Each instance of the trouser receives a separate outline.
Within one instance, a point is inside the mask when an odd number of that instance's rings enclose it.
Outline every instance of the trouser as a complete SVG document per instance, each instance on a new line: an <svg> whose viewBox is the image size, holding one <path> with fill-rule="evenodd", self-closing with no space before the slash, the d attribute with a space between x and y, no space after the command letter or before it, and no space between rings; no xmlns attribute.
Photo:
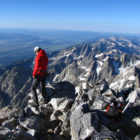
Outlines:
<svg viewBox="0 0 140 140"><path fill-rule="evenodd" d="M33 96L33 99L35 103L40 104L38 102L38 98L36 90L39 84L40 84L41 88L41 93L45 101L46 94L47 94L45 86L46 77L43 77L39 75L36 75L34 79L33 79L31 91Z"/></svg>

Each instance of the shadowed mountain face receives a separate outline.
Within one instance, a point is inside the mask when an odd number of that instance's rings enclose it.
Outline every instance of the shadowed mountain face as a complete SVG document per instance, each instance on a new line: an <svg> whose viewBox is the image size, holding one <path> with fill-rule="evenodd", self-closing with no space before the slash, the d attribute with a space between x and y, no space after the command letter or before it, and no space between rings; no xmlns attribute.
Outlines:
<svg viewBox="0 0 140 140"><path fill-rule="evenodd" d="M140 46L128 39L116 37L112 37L108 39L101 39L97 41L73 46L60 51L56 51L48 54L49 58L48 72L49 72L46 85L48 95L46 104L41 105L41 93L38 91L40 107L38 111L29 105L30 97L30 91L32 80L33 57L13 64L0 71L0 107L9 106L0 110L1 117L0 119L3 124L1 125L2 129L1 130L5 132L0 138L4 138L7 136L15 137L18 139L22 137L26 139L38 139L38 136L43 135L42 139L44 140L49 137L52 140L56 139L65 140L69 139L76 140L82 139L84 140L89 139L93 140L97 137L103 138L103 134L107 134L111 137L104 137L107 139L114 139L123 140L127 139L130 140L135 138L133 137L139 137L140 123L140 112L138 111L140 106ZM123 96L124 105L122 121L118 122L111 121L106 115L103 109L105 105L111 102L114 98L120 102ZM7 114L7 110L11 110ZM8 131L7 128L11 128ZM30 134L30 138L27 134Z"/></svg>

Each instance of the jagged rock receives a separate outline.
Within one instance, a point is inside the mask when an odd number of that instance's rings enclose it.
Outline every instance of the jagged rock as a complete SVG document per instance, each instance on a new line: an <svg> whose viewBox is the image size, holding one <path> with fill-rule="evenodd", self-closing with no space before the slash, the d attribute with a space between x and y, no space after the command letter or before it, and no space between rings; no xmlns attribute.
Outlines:
<svg viewBox="0 0 140 140"><path fill-rule="evenodd" d="M0 111L0 119L8 118L10 114L12 111L12 107L10 106L9 106L2 108Z"/></svg>
<svg viewBox="0 0 140 140"><path fill-rule="evenodd" d="M30 74L28 70L27 71L24 67L18 66L14 66L12 70L7 70L4 75L6 76L1 75L3 76L0 77L0 81L4 81L0 83L1 89L1 91L8 94L10 98L11 97L14 97L23 86L26 82L30 76Z"/></svg>
<svg viewBox="0 0 140 140"><path fill-rule="evenodd" d="M24 127L28 129L32 129L39 130L43 129L45 127L44 122L46 122L42 119L36 116L31 116L33 117L25 118L20 118L19 120L19 124Z"/></svg>
<svg viewBox="0 0 140 140"><path fill-rule="evenodd" d="M60 134L66 137L70 137L70 132L71 130L70 125L70 121L71 111L67 112L62 116L64 116L63 121L62 120L61 118L62 123L63 122L62 126L61 129L61 133Z"/></svg>
<svg viewBox="0 0 140 140"><path fill-rule="evenodd" d="M100 126L100 132L95 134L95 135L92 136L91 140L96 140L96 139L100 140L105 139L109 139L120 140L117 135L117 134L112 131L110 131L107 127L103 126Z"/></svg>
<svg viewBox="0 0 140 140"><path fill-rule="evenodd" d="M16 106L17 107L22 106L23 102L25 105L25 101L22 99L25 99L26 95L27 97L29 92L30 92L30 88L32 83L32 79L30 77L27 81L19 91L15 97L11 100L11 105ZM27 102L26 105L27 107Z"/></svg>
<svg viewBox="0 0 140 140"><path fill-rule="evenodd" d="M109 97L114 96L114 92L110 89L107 90L107 91L102 94L102 96L108 96Z"/></svg>
<svg viewBox="0 0 140 140"><path fill-rule="evenodd" d="M78 67L77 63L75 61L71 64L70 64L65 68L64 69L61 73L56 79L57 80L54 80L58 82L63 80L64 78L66 82L67 81L70 81L71 83L75 83L77 80L76 76L77 78L80 74L81 73L84 71L79 68Z"/></svg>
<svg viewBox="0 0 140 140"><path fill-rule="evenodd" d="M101 94L107 91L109 87L108 84L104 78L103 80L102 80L97 83L96 82L95 88L97 92L98 90L100 94L101 92Z"/></svg>
<svg viewBox="0 0 140 140"><path fill-rule="evenodd" d="M108 85L104 84L102 84L100 88L100 92L101 94L105 92L108 88Z"/></svg>
<svg viewBox="0 0 140 140"><path fill-rule="evenodd" d="M75 96L75 87L71 84L67 82L61 82L54 85L54 86L56 90L56 92L52 98L50 102L50 103L53 107L54 110L59 110L66 111L67 113L68 108L69 110L74 100Z"/></svg>
<svg viewBox="0 0 140 140"><path fill-rule="evenodd" d="M53 108L51 104L46 104L48 105L44 105L39 107L40 113L41 113L48 117L49 118L53 112Z"/></svg>
<svg viewBox="0 0 140 140"><path fill-rule="evenodd" d="M68 108L69 110L73 102L73 100L66 98L54 98L52 99L51 99L50 103L53 107L54 110L59 110L67 112L68 110Z"/></svg>
<svg viewBox="0 0 140 140"><path fill-rule="evenodd" d="M3 128L0 128L0 140L8 140L12 134L11 130Z"/></svg>
<svg viewBox="0 0 140 140"><path fill-rule="evenodd" d="M52 133L57 133L57 129L59 131L61 131L61 127L62 123L60 120L55 120L47 122L46 127L46 128L48 131L52 130L54 132Z"/></svg>
<svg viewBox="0 0 140 140"><path fill-rule="evenodd" d="M2 123L2 127L3 127L7 128L11 130L15 128L16 128L16 126L18 122L18 121L13 118L12 119L5 121Z"/></svg>
<svg viewBox="0 0 140 140"><path fill-rule="evenodd" d="M75 86L69 82L67 81L62 81L64 82L60 82L56 83L53 87L54 87L56 91L68 90L73 92L71 94L64 95L60 95L63 96L61 97L66 96L70 98L74 98L75 97L73 91L74 93L75 89Z"/></svg>
<svg viewBox="0 0 140 140"><path fill-rule="evenodd" d="M58 120L61 115L62 117L63 113L61 111L57 110L58 111L54 111L50 117L51 121L56 120Z"/></svg>
<svg viewBox="0 0 140 140"><path fill-rule="evenodd" d="M16 118L16 119L24 117L25 113L23 109L21 108L13 108L11 114L10 112L9 118Z"/></svg>
<svg viewBox="0 0 140 140"><path fill-rule="evenodd" d="M140 140L140 134L136 136L135 136L134 140Z"/></svg>
<svg viewBox="0 0 140 140"><path fill-rule="evenodd" d="M93 104L92 107L94 109L102 110L102 109L107 102L102 98L100 97L95 99Z"/></svg>
<svg viewBox="0 0 140 140"><path fill-rule="evenodd" d="M91 112L87 112L89 111L85 108L84 104L82 104L78 106L72 114L70 119L71 131L72 140L77 140L82 139L84 140L92 135L92 133L96 132L96 129L98 129L98 123L99 119L97 115L98 114L92 114ZM85 109L84 112L81 110Z"/></svg>
<svg viewBox="0 0 140 140"><path fill-rule="evenodd" d="M24 110L25 110L25 115L26 117L30 117L36 115L31 108L32 107L27 106Z"/></svg>
<svg viewBox="0 0 140 140"><path fill-rule="evenodd" d="M32 129L30 129L27 131L25 132L32 136L35 136L36 130Z"/></svg>
<svg viewBox="0 0 140 140"><path fill-rule="evenodd" d="M96 95L94 91L94 89L90 89L87 93L88 97L90 101L94 101L96 97Z"/></svg>

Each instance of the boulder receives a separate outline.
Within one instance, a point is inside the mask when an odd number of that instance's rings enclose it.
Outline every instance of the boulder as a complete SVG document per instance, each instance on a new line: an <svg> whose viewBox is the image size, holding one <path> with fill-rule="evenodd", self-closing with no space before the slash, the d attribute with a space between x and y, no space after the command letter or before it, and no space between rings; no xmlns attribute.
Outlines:
<svg viewBox="0 0 140 140"><path fill-rule="evenodd" d="M20 118L19 121L20 125L27 129L41 130L42 129L45 127L44 120L43 121L40 117L34 116L26 118Z"/></svg>
<svg viewBox="0 0 140 140"><path fill-rule="evenodd" d="M0 140L5 140L10 139L10 137L12 134L11 130L10 130L6 128L0 128Z"/></svg>
<svg viewBox="0 0 140 140"><path fill-rule="evenodd" d="M81 104L78 106L77 107L74 112L73 111L70 119L71 132L72 140L80 140L80 139L84 140L92 135L92 133L95 133L98 128L98 123L99 119L97 115L98 114L93 114L92 112L88 112L89 110L87 109L87 105L83 104Z"/></svg>
<svg viewBox="0 0 140 140"><path fill-rule="evenodd" d="M50 103L53 107L54 110L59 110L67 112L68 110L69 108L70 110L72 103L73 105L73 100L72 100L68 98L54 98L52 99L51 99Z"/></svg>
<svg viewBox="0 0 140 140"><path fill-rule="evenodd" d="M13 119L7 120L6 121L2 123L2 127L3 127L7 128L11 130L15 128L16 128L16 126L18 122L19 121L15 120L15 118L11 118Z"/></svg>
<svg viewBox="0 0 140 140"><path fill-rule="evenodd" d="M75 95L75 88L71 83L67 82L60 82L56 84L55 83L54 87L56 91L54 94L54 95L50 101L49 103L52 105L54 110L59 110L67 112L69 108L70 110L71 106L72 105L74 100L76 96Z"/></svg>

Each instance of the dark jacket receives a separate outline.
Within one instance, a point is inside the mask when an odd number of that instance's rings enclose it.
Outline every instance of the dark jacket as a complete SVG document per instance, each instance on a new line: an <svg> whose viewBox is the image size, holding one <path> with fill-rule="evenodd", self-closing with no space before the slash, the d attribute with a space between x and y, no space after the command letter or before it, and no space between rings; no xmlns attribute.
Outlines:
<svg viewBox="0 0 140 140"><path fill-rule="evenodd" d="M35 75L45 76L47 69L48 62L48 58L44 50L41 49L37 55L35 59L35 63L33 73L33 77L37 76Z"/></svg>

